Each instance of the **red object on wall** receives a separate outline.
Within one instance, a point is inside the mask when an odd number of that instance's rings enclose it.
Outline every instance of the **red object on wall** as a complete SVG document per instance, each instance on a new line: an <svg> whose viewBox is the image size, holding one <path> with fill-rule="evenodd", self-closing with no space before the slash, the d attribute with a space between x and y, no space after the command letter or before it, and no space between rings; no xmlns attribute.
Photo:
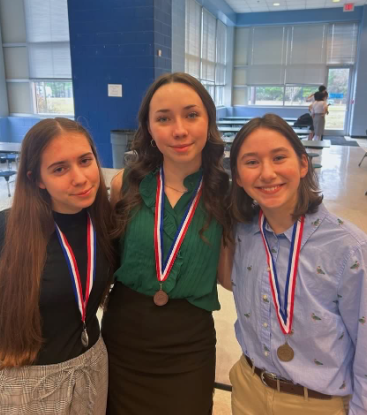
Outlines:
<svg viewBox="0 0 367 415"><path fill-rule="evenodd" d="M350 12L354 11L354 3L346 3L345 5L344 3L343 11L346 12Z"/></svg>

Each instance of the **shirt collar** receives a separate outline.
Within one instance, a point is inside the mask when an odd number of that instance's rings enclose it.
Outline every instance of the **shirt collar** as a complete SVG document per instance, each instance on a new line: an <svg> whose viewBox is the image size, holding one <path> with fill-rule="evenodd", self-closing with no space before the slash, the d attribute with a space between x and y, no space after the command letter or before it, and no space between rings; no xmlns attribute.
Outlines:
<svg viewBox="0 0 367 415"><path fill-rule="evenodd" d="M327 216L328 212L323 204L320 204L317 211L314 213L310 213L306 214L305 218L303 234L302 242L302 246L310 237L320 225L325 218ZM252 232L254 235L260 232L259 223L258 225L259 219L258 213L254 218L252 225ZM286 238L290 241L292 240L293 225L283 233ZM274 234L268 223L266 223L265 228L266 231Z"/></svg>
<svg viewBox="0 0 367 415"><path fill-rule="evenodd" d="M140 194L145 204L149 207L155 207L157 181L156 177L159 170L159 166L158 168L151 172L146 176L144 177L139 186ZM191 174L184 179L184 185L188 190L188 194L192 193L198 183L199 178L203 172L202 167L198 171Z"/></svg>

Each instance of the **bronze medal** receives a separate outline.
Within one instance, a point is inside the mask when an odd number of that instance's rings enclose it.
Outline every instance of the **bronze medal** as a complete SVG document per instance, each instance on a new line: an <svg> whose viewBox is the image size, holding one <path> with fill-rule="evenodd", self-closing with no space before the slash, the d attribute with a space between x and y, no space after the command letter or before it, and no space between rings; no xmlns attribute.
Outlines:
<svg viewBox="0 0 367 415"><path fill-rule="evenodd" d="M87 348L89 344L89 339L88 334L86 328L84 328L81 335L81 341L84 348Z"/></svg>
<svg viewBox="0 0 367 415"><path fill-rule="evenodd" d="M154 294L153 299L155 305L160 306L166 305L169 300L168 294L162 288L163 283L167 280L174 265L179 251L200 200L202 189L203 179L201 173L196 187L192 194L190 202L189 202L181 222L178 227L170 248L168 252L168 257L164 260L164 240L163 236L164 232L164 211L165 197L164 190L165 186L163 166L161 166L156 177L157 181L156 198L156 202L154 212L154 247L156 270L157 280L161 288Z"/></svg>
<svg viewBox="0 0 367 415"><path fill-rule="evenodd" d="M294 350L289 346L287 342L285 344L277 348L277 355L280 361L287 362L292 361L294 357Z"/></svg>
<svg viewBox="0 0 367 415"><path fill-rule="evenodd" d="M166 292L161 289L155 293L153 299L154 303L158 306L162 306L166 305L169 299L169 298Z"/></svg>

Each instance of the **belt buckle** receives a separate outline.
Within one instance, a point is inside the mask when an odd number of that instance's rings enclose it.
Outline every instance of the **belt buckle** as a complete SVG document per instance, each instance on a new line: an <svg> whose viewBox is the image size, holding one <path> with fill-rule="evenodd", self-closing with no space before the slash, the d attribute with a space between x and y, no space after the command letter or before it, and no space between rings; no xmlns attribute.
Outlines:
<svg viewBox="0 0 367 415"><path fill-rule="evenodd" d="M263 370L260 375L260 378L262 382L266 387L271 387L266 383L265 376L265 375L274 380L277 380L278 378L276 374L269 372L268 372L265 370Z"/></svg>

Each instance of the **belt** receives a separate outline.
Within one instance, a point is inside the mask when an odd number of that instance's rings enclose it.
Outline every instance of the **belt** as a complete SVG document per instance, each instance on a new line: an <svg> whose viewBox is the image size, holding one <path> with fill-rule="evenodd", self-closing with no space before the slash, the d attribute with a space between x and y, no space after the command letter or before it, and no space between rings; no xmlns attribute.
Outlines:
<svg viewBox="0 0 367 415"><path fill-rule="evenodd" d="M279 378L274 374L253 366L252 361L245 354L244 356L247 362L254 372L261 380L264 385L280 392L323 400L328 400L332 398L332 395L328 395L306 388L301 385L292 383L292 382L283 378Z"/></svg>

